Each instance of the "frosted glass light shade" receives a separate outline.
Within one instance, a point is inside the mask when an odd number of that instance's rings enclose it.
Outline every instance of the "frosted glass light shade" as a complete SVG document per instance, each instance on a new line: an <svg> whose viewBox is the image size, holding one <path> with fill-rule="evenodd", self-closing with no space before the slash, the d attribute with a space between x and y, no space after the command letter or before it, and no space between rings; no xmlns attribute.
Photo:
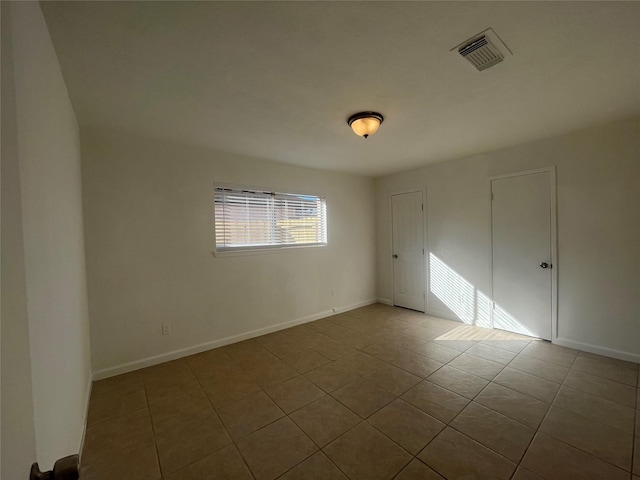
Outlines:
<svg viewBox="0 0 640 480"><path fill-rule="evenodd" d="M381 114L374 112L362 112L353 115L349 118L348 123L349 125L356 134L365 138L376 132L383 121L383 118Z"/></svg>

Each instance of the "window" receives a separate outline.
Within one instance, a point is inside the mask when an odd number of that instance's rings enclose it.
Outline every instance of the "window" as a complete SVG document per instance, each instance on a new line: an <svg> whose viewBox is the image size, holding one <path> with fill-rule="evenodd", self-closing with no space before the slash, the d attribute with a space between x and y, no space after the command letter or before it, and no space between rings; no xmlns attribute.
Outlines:
<svg viewBox="0 0 640 480"><path fill-rule="evenodd" d="M273 192L215 186L215 235L217 252L305 246L318 246L327 244L326 210L325 198L319 196Z"/></svg>

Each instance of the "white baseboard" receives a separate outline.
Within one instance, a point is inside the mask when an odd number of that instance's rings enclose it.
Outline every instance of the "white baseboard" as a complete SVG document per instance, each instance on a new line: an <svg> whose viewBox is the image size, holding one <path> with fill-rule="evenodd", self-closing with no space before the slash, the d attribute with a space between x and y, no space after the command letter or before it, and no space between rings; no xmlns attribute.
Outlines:
<svg viewBox="0 0 640 480"><path fill-rule="evenodd" d="M341 307L337 307L308 316L235 335L176 350L112 367L96 371L93 375L93 380L99 380L151 366L209 350L288 328L317 320L375 303L378 299L372 299Z"/></svg>
<svg viewBox="0 0 640 480"><path fill-rule="evenodd" d="M359 308L373 304L377 303L380 300L376 299L372 299L340 307L334 307L331 311L336 314L342 313ZM305 321L301 323L306 323ZM319 317L322 318L324 317Z"/></svg>
<svg viewBox="0 0 640 480"><path fill-rule="evenodd" d="M380 303L391 306L393 306L393 304L392 300L384 298L377 298L377 302Z"/></svg>
<svg viewBox="0 0 640 480"><path fill-rule="evenodd" d="M562 346L605 356L631 362L640 363L640 354L636 354L632 353L595 345L579 342L559 337L553 340L553 343Z"/></svg>

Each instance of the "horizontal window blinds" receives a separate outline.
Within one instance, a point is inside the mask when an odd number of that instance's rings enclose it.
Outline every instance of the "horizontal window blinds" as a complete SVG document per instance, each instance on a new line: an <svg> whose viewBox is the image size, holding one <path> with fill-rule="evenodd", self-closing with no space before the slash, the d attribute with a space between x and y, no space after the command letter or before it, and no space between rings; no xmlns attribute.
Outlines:
<svg viewBox="0 0 640 480"><path fill-rule="evenodd" d="M221 251L228 250L282 247L308 245L326 245L327 239L325 198L316 196L215 187L215 218L216 250Z"/></svg>

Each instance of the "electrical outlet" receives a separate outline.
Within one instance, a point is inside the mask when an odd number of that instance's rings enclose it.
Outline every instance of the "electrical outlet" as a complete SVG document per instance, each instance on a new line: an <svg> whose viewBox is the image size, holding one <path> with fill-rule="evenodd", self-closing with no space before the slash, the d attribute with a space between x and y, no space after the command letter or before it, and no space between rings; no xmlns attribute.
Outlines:
<svg viewBox="0 0 640 480"><path fill-rule="evenodd" d="M168 324L163 324L162 327L162 335L169 335L171 332L171 326Z"/></svg>
<svg viewBox="0 0 640 480"><path fill-rule="evenodd" d="M331 290L331 296L333 299L334 295L334 290Z"/></svg>

